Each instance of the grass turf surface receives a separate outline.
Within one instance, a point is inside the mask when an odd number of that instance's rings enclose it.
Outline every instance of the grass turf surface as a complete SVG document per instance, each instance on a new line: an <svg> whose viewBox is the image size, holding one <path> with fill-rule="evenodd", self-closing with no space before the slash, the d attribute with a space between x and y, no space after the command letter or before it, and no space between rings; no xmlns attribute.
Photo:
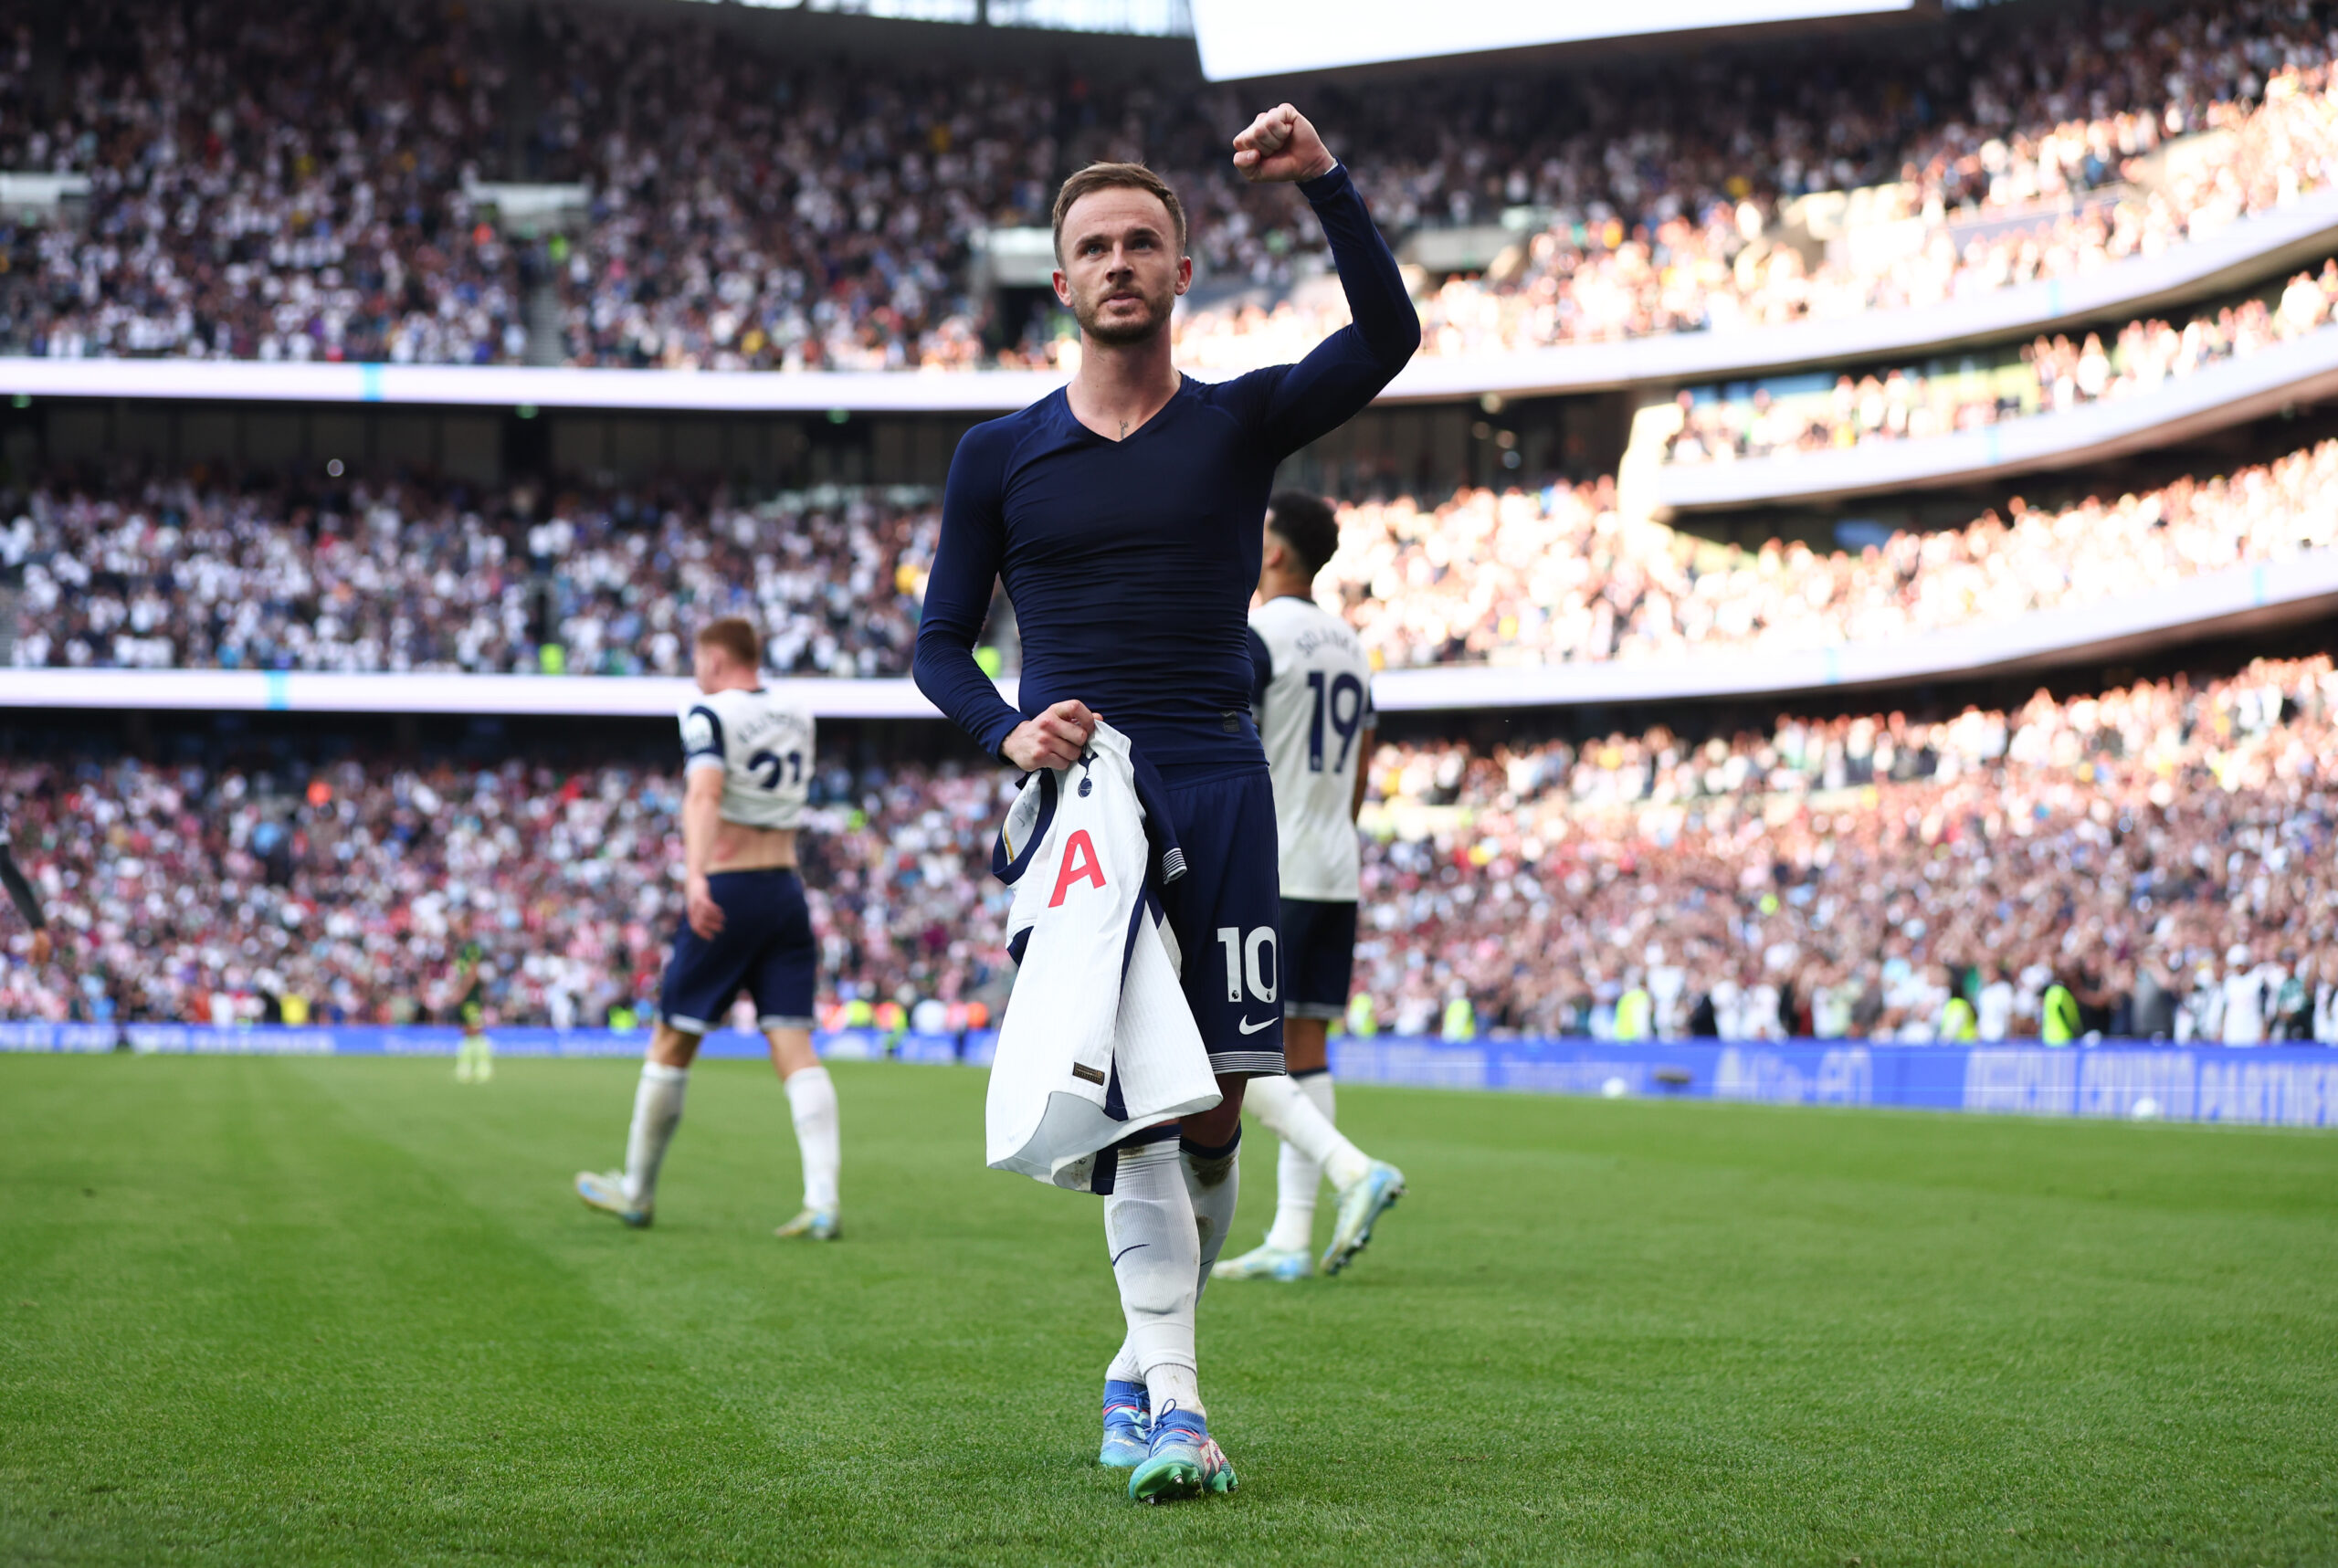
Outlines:
<svg viewBox="0 0 2338 1568"><path fill-rule="evenodd" d="M0 1066L0 1557L20 1563L1596 1562L2333 1562L2338 1547L2338 1137L2194 1129L1343 1089L1342 1117L1363 1143L1406 1166L1414 1192L1346 1278L1215 1287L1201 1315L1204 1388L1243 1486L1234 1498L1147 1510L1093 1463L1098 1383L1120 1334L1095 1202L980 1169L981 1074L945 1068L841 1066L848 1239L833 1247L769 1238L796 1194L785 1100L763 1067L701 1066L650 1233L585 1213L565 1182L620 1149L633 1065L506 1060L490 1087L458 1088L442 1061L12 1058ZM1255 1240L1271 1201L1266 1139L1250 1152L1237 1248Z"/></svg>

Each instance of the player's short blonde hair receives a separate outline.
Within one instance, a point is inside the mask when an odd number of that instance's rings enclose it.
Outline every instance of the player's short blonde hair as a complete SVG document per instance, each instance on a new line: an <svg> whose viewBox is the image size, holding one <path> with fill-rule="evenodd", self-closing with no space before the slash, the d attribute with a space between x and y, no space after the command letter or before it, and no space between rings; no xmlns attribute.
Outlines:
<svg viewBox="0 0 2338 1568"><path fill-rule="evenodd" d="M759 633L751 622L741 616L725 616L708 623L698 630L695 640L700 645L718 648L731 656L750 670L760 670L763 660L763 641Z"/></svg>
<svg viewBox="0 0 2338 1568"><path fill-rule="evenodd" d="M1052 217L1054 255L1061 265L1063 229L1069 211L1079 199L1096 191L1111 188L1132 188L1150 193L1164 204L1174 227L1177 255L1184 256L1187 238L1186 216L1179 198L1166 182L1141 163L1093 163L1072 174L1062 184L1054 205Z"/></svg>

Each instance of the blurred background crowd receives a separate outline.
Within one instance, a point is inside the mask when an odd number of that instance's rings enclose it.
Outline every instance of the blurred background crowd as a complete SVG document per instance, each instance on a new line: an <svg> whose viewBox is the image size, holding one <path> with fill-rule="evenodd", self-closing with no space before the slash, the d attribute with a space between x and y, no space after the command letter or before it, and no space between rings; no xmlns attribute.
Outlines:
<svg viewBox="0 0 2338 1568"><path fill-rule="evenodd" d="M57 482L0 499L0 569L20 584L8 660L16 666L637 673L686 673L686 628L714 614L753 613L767 628L774 673L903 675L940 522L934 498L913 491L846 490L744 501L713 486L480 489L449 482L253 485L184 475L167 479ZM1734 648L1794 649L1890 639L2139 594L2244 563L2278 562L2338 543L2338 442L2323 442L2270 463L2047 510L2014 500L1960 529L1898 531L1857 552L1774 541L1752 550L1622 513L1612 480L1504 491L1466 487L1433 507L1405 498L1342 506L1340 549L1316 584L1320 600L1349 617L1378 666L1653 660ZM994 620L1003 669L1013 668L1011 618Z"/></svg>
<svg viewBox="0 0 2338 1568"><path fill-rule="evenodd" d="M1360 1027L1615 1036L1620 998L1643 992L1647 1026L1664 1037L1809 1036L1906 1041L2039 1035L2050 989L2067 989L2080 1029L2185 1040L2338 1039L2338 672L2320 658L2259 662L2229 679L2151 681L2089 696L1919 720L1901 712L1780 718L1764 731L1693 736L1666 729L1475 750L1459 742L1383 744L1370 759L1357 978ZM570 1025L644 1018L679 910L679 773L664 764L579 767L336 764L303 769L162 766L122 761L12 764L5 778L15 852L55 910L62 942L49 967L16 963L0 978L0 1012L14 1017L402 1022L450 1016L456 949L481 943L494 1021ZM995 1016L1010 979L1002 942L1008 891L988 876L990 842L1015 782L995 769L916 763L823 770L804 842L806 875L823 951L822 1008L890 1003L905 1019Z"/></svg>
<svg viewBox="0 0 2338 1568"><path fill-rule="evenodd" d="M13 353L742 368L960 368L1061 363L1064 328L1050 313L1002 312L979 254L991 231L1045 226L1055 183L1090 158L1146 156L1185 193L1203 284L1181 326L1184 361L1207 373L1294 358L1343 316L1302 202L1246 186L1225 162L1225 141L1248 116L1238 92L1099 86L1075 72L873 69L781 58L715 22L578 6L479 9L408 0L249 7L195 0L161 24L129 0L90 0L0 35L0 171L72 177L72 192L0 219L0 346ZM1786 57L1432 81L1404 93L1328 88L1318 109L1391 235L1507 227L1511 242L1414 270L1431 356L1916 309L2164 250L2320 190L2338 169L2329 7L2318 0L2226 0L2167 14L1959 15L1947 49L1913 60L1845 37Z"/></svg>
<svg viewBox="0 0 2338 1568"><path fill-rule="evenodd" d="M1680 395L1681 426L1665 443L1666 462L1712 462L1841 448L1869 441L1916 439L2144 395L2227 360L2249 358L2268 348L2321 331L2338 301L2338 260L2292 277L2272 300L2253 299L2194 317L2178 328L2163 320L2133 321L2109 337L2096 331L2038 337L2002 366L1985 367L1967 362L1955 371L1907 367L1836 377L1830 388L1796 393L1762 387L1744 396Z"/></svg>
<svg viewBox="0 0 2338 1568"><path fill-rule="evenodd" d="M0 537L0 564L21 581L11 659L17 666L687 675L690 629L720 615L749 615L765 630L767 662L774 673L862 676L906 672L921 592L939 528L936 509L865 491L733 504L717 487L646 485L546 493L531 484L493 489L427 480L320 489L308 484L229 485L184 477L173 480L33 491Z"/></svg>

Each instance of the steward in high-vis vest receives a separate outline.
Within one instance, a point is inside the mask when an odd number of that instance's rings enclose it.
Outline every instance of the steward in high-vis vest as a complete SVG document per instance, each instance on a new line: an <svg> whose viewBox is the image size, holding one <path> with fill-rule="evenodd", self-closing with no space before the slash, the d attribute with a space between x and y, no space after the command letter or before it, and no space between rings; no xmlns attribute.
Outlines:
<svg viewBox="0 0 2338 1568"><path fill-rule="evenodd" d="M2072 1044L2080 1034L2080 1017L2079 1005L2073 992L2058 979L2048 986L2042 999L2041 1038L2043 1044L2049 1047L2064 1047Z"/></svg>
<svg viewBox="0 0 2338 1568"><path fill-rule="evenodd" d="M1645 986L1635 984L1618 997L1615 1013L1614 1038L1620 1042L1635 1042L1648 1040L1652 1034L1653 997Z"/></svg>

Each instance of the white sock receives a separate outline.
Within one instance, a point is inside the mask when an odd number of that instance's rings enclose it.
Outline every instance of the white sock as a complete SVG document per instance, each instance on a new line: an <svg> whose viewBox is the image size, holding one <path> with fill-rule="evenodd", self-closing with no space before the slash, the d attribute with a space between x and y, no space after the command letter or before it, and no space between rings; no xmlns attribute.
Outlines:
<svg viewBox="0 0 2338 1568"><path fill-rule="evenodd" d="M690 1069L645 1061L641 1073L627 1143L625 1187L628 1201L640 1205L653 1202L660 1167L681 1116Z"/></svg>
<svg viewBox="0 0 2338 1568"><path fill-rule="evenodd" d="M1320 1164L1335 1189L1343 1189L1364 1178L1369 1172L1371 1160L1338 1131L1327 1111L1299 1083L1288 1078L1260 1078L1248 1083L1245 1102L1269 1130ZM1328 1100L1330 1086L1329 1075L1311 1075L1322 1079Z"/></svg>
<svg viewBox="0 0 2338 1568"><path fill-rule="evenodd" d="M1276 1214L1267 1238L1267 1247L1279 1251L1309 1252L1312 1247L1313 1220L1322 1173L1322 1164L1288 1139L1280 1142ZM1329 1071L1317 1071L1289 1079L1321 1111L1327 1123L1335 1121L1332 1080Z"/></svg>
<svg viewBox="0 0 2338 1568"><path fill-rule="evenodd" d="M1211 1270L1223 1250L1236 1210L1239 1185L1239 1123L1234 1139L1216 1152L1198 1151L1195 1144L1180 1140L1180 1163L1195 1215L1199 1252L1195 1301L1206 1288Z"/></svg>
<svg viewBox="0 0 2338 1568"><path fill-rule="evenodd" d="M833 1081L825 1067L816 1066L796 1071L783 1081L790 1101L803 1169L805 1207L830 1212L837 1207L840 1157L839 1115Z"/></svg>
<svg viewBox="0 0 2338 1568"><path fill-rule="evenodd" d="M1127 1324L1127 1339L1110 1375L1144 1382L1156 1415L1173 1400L1179 1408L1203 1413L1197 1387L1195 1322L1200 1258L1199 1236L1177 1142L1164 1141L1120 1151L1112 1192L1104 1200L1105 1234Z"/></svg>

